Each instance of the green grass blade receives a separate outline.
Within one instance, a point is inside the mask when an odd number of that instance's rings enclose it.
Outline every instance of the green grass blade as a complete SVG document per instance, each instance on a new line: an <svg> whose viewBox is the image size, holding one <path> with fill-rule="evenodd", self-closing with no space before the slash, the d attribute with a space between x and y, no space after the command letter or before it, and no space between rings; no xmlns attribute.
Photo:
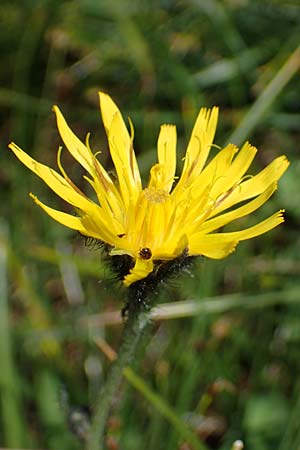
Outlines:
<svg viewBox="0 0 300 450"><path fill-rule="evenodd" d="M19 447L25 444L24 438L25 436L25 425L23 421L23 416L21 404L20 381L17 375L13 359L13 352L9 324L10 319L9 315L8 300L7 271L7 265L8 253L7 248L8 234L7 225L1 221L0 226L0 359L1 363L0 378L0 389L1 393L0 397L4 438L5 444L10 447Z"/></svg>
<svg viewBox="0 0 300 450"><path fill-rule="evenodd" d="M241 122L234 132L229 137L228 141L240 146L260 122L274 101L295 74L296 74L300 67L300 47L299 45L288 58L282 67L250 108Z"/></svg>
<svg viewBox="0 0 300 450"><path fill-rule="evenodd" d="M126 378L134 388L140 392L151 404L165 419L167 419L180 435L180 436L190 444L194 450L207 450L206 445L199 440L199 439L186 425L176 414L170 406L158 395L152 391L149 387L131 368L127 367L124 371L124 374Z"/></svg>

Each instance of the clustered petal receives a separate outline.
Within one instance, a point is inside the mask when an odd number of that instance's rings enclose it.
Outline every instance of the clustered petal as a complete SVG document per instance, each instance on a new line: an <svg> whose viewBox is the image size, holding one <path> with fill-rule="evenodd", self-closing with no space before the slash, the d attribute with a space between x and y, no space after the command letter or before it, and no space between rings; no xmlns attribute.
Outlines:
<svg viewBox="0 0 300 450"><path fill-rule="evenodd" d="M73 157L86 171L85 179L93 188L97 198L96 203L87 197L69 178L60 161L61 147L58 152L58 166L60 173L36 161L13 142L9 146L22 163L37 175L59 196L75 208L79 215L74 216L47 206L31 193L32 198L48 215L58 222L87 236L103 241L109 246L111 255L129 255L133 262L132 268L123 280L126 287L146 277L154 270L155 262L173 260L184 252L189 256L202 255L211 258L219 259L228 256L240 241L263 234L283 222L283 211L279 211L256 225L239 231L229 232L217 232L224 226L255 211L267 201L277 188L277 183L289 165L285 156L278 157L254 177L246 174L258 150L247 142L240 149L230 143L207 163L208 158L212 147L218 119L218 108L201 109L196 120L187 149L181 174L175 186L176 158L176 128L172 125L161 125L157 145L158 161L151 169L148 185L143 189L133 146L133 128L130 122L131 133L129 133L118 107L108 95L100 92L100 109L118 182L113 180L90 149L88 135L84 144L70 129L58 107L54 105L58 129L66 148Z"/></svg>

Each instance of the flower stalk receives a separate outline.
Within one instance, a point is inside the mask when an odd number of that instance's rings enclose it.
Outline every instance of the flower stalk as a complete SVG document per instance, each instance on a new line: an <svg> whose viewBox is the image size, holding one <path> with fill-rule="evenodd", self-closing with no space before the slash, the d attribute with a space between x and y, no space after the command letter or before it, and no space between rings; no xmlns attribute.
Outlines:
<svg viewBox="0 0 300 450"><path fill-rule="evenodd" d="M141 298L139 294L143 293L133 285L128 291L128 304L126 310L126 321L122 337L122 342L119 350L118 357L112 366L107 378L106 382L101 389L94 405L94 411L89 435L87 441L86 450L103 450L105 446L106 423L111 409L114 397L120 385L123 375L124 369L129 366L134 357L141 338L147 326L150 322L150 318L149 309L146 305L146 298ZM135 301L130 301L134 294L135 296Z"/></svg>
<svg viewBox="0 0 300 450"><path fill-rule="evenodd" d="M105 446L106 423L109 415L114 397L122 379L125 368L129 366L135 355L142 336L151 319L150 311L156 298L164 284L168 279L173 278L183 271L188 269L192 265L194 258L187 255L186 249L180 256L171 261L162 263L158 266L157 270L144 279L137 281L127 288L127 302L122 314L126 315L126 321L122 337L122 342L119 350L118 357L113 364L107 378L107 382L104 384L94 405L93 411L94 411L89 435L87 441L86 450L104 450ZM115 271L121 276L124 269L126 270L126 264L120 262L120 257L118 256L113 259Z"/></svg>

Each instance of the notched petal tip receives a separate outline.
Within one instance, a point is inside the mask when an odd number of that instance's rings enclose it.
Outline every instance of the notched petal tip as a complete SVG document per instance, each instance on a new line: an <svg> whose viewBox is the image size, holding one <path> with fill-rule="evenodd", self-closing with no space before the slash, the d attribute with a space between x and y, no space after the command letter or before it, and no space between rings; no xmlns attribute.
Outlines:
<svg viewBox="0 0 300 450"><path fill-rule="evenodd" d="M29 196L34 202L37 206L41 207L42 204L36 195L30 192L28 195L29 195Z"/></svg>
<svg viewBox="0 0 300 450"><path fill-rule="evenodd" d="M171 130L176 132L176 125L169 123L163 123L165 124L161 124L160 128L162 128L160 129L164 128L168 130Z"/></svg>
<svg viewBox="0 0 300 450"><path fill-rule="evenodd" d="M284 213L285 215L285 209L282 209L278 211L278 217L280 221L281 219L281 222L279 223L281 223L285 222L285 218Z"/></svg>
<svg viewBox="0 0 300 450"><path fill-rule="evenodd" d="M54 113L56 117L57 126L59 130L60 131L63 125L66 125L66 121L63 115L63 114L60 109L57 105L53 105L52 110Z"/></svg>
<svg viewBox="0 0 300 450"><path fill-rule="evenodd" d="M8 148L14 152L16 154L18 152L22 151L20 147L15 143L13 141L8 144Z"/></svg>
<svg viewBox="0 0 300 450"><path fill-rule="evenodd" d="M60 109L57 105L53 105L52 108L52 112L54 112L56 119L57 123L57 125L59 121L65 121L64 117Z"/></svg>
<svg viewBox="0 0 300 450"><path fill-rule="evenodd" d="M283 163L286 167L285 170L289 167L290 163L290 162L287 157L286 155L282 155L282 165Z"/></svg>
<svg viewBox="0 0 300 450"><path fill-rule="evenodd" d="M43 209L43 205L41 201L40 201L36 195L30 192L29 194L28 194L31 199L33 200L35 204Z"/></svg>
<svg viewBox="0 0 300 450"><path fill-rule="evenodd" d="M278 179L280 178L290 165L290 161L288 159L286 155L282 155L273 160L276 162L276 167L279 173ZM273 162L269 163L272 164L272 163Z"/></svg>

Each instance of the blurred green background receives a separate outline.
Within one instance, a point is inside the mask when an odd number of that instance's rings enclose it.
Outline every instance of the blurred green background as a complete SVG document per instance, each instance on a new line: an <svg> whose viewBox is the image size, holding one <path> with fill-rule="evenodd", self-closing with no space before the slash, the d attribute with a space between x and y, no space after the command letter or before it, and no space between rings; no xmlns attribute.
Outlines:
<svg viewBox="0 0 300 450"><path fill-rule="evenodd" d="M152 163L156 160L155 149L160 123L175 123L178 130L178 164L183 156L196 114L201 106L220 105L221 115L215 143L221 146L230 140L239 145L248 138L260 151L251 172L255 173L279 154L286 154L292 163L273 199L252 217L247 218L239 225L248 226L280 208L286 208L286 223L264 236L240 244L234 254L222 261L198 260L191 272L172 282L161 295L160 303L193 300L191 312L182 303L180 319L165 305L160 309L168 314L167 320L155 321L135 361L135 372L163 404L167 404L179 421L172 422L162 407L126 382L116 396L115 408L109 421L107 447L111 450L186 450L194 448L182 434L182 428L187 427L211 449L229 450L236 439L242 439L247 450L298 450L300 446L300 348L299 164L300 148L300 1L230 0L152 0L73 0L68 1L2 0L0 7L0 128L1 150L0 181L1 185L0 258L0 445L5 448L74 450L83 448L82 437L87 426L89 406L110 365L102 346L105 341L118 350L122 324L111 325L103 312L118 311L123 307L125 292L102 262L99 249L85 244L75 233L52 221L29 199L28 192L33 192L48 204L66 211L69 207L54 195L9 152L6 144L12 139L38 160L56 168L56 150L61 144L51 107L57 103L75 132L82 139L90 132L93 151L102 150L101 160L107 168L111 167L98 107L97 90L107 91L135 125L135 148L145 183ZM78 165L64 151L63 164L78 185L87 188Z"/></svg>

